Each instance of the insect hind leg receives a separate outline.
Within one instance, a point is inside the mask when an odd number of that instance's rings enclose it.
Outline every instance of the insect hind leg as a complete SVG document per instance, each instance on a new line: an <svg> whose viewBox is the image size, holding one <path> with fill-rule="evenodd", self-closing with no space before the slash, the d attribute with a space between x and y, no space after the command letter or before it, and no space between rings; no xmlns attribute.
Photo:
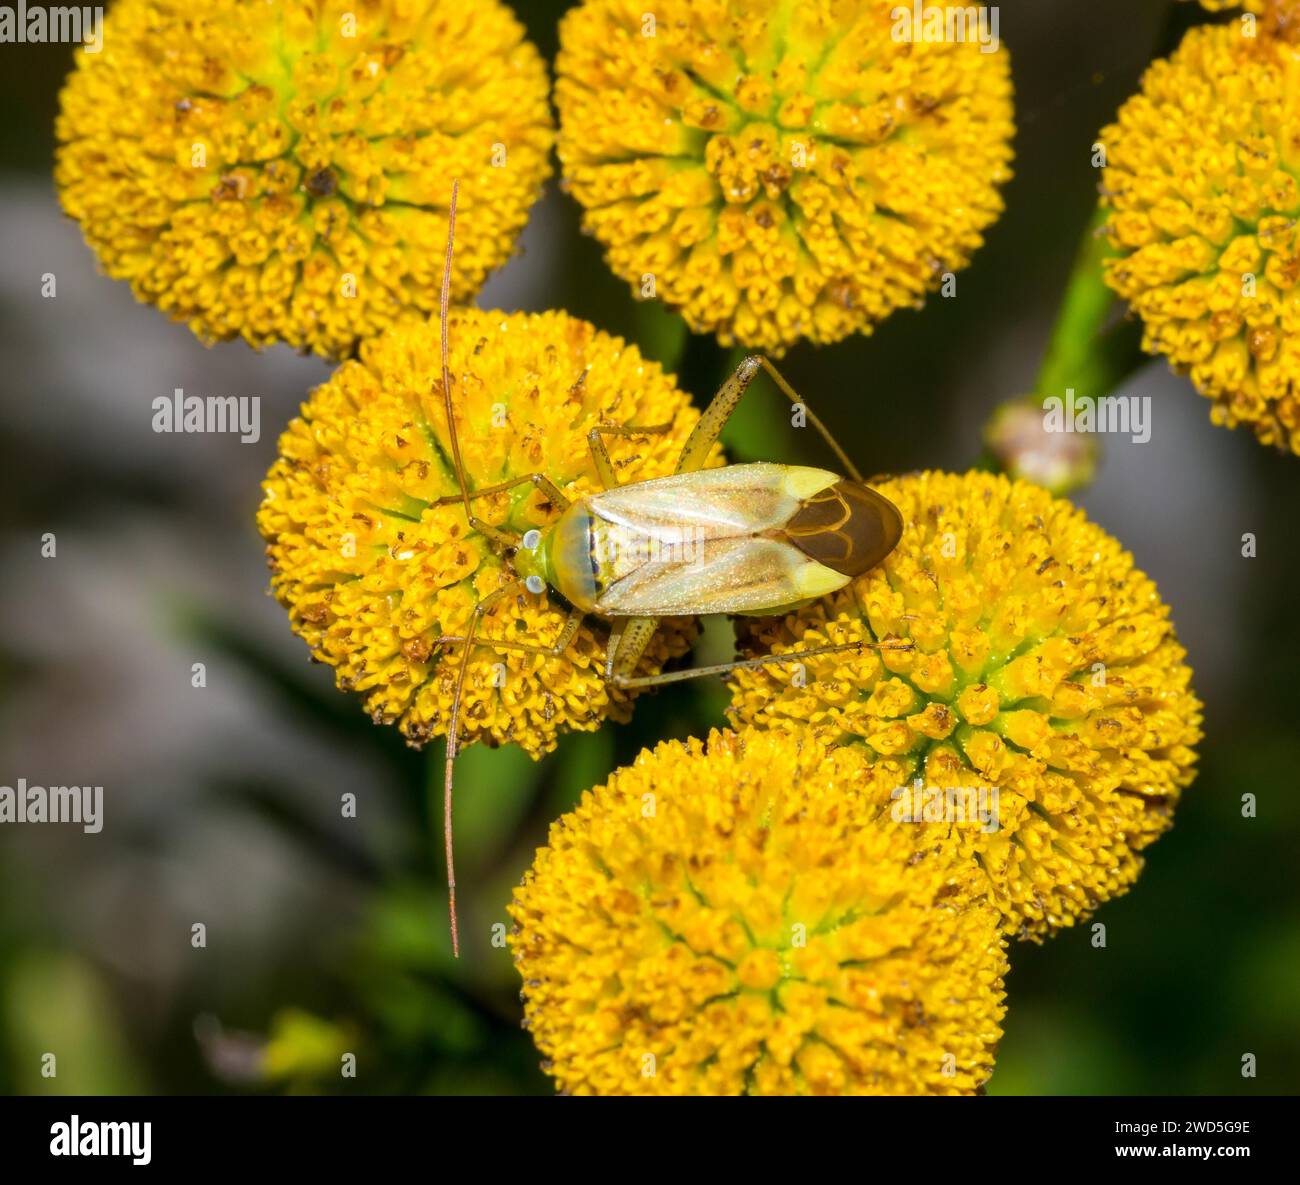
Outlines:
<svg viewBox="0 0 1300 1185"><path fill-rule="evenodd" d="M806 400L802 399L770 360L762 356L756 356L758 362L781 392L788 398L793 406L804 408L808 420L835 454L844 469L847 476L858 482L863 480L859 471L835 437L808 405Z"/></svg>
<svg viewBox="0 0 1300 1185"><path fill-rule="evenodd" d="M642 688L680 682L712 675L722 675L738 670L800 662L805 659L834 653L861 652L868 650L899 651L910 651L914 649L913 643L878 643L857 642L813 647L774 655L770 655L655 675L634 677L616 674L608 679L613 685L622 689Z"/></svg>
<svg viewBox="0 0 1300 1185"><path fill-rule="evenodd" d="M830 431L770 361L762 355L750 355L741 362L735 371L722 385L704 412L682 450L675 472L691 472L702 468L713 446L759 370L764 370L792 405L803 409L809 421L835 454L848 477L861 482L861 474Z"/></svg>

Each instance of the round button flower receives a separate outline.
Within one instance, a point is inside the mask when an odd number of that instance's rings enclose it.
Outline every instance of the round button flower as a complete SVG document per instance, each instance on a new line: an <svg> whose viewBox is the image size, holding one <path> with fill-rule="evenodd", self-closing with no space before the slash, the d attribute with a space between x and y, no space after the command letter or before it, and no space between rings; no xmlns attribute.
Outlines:
<svg viewBox="0 0 1300 1185"><path fill-rule="evenodd" d="M62 95L55 176L64 210L77 221L104 270L208 342L240 336L257 347L278 341L336 358L407 311L437 308L452 179L461 179L459 231L451 285L456 298L468 298L508 256L549 171L551 133L545 65L508 9L496 0L463 5L452 0L263 0L119 0L106 18L102 53L80 54Z"/></svg>
<svg viewBox="0 0 1300 1185"><path fill-rule="evenodd" d="M470 529L459 497L443 406L437 320L399 325L363 345L359 359L346 362L312 396L279 440L279 457L267 476L258 522L266 543L273 590L317 660L333 665L339 688L360 692L376 723L396 723L414 744L446 733L461 646L437 639L464 637L476 602L508 581L502 557L483 535ZM609 450L621 481L668 474L699 415L670 377L631 346L563 313L529 315L454 309L449 324L450 373L463 461L471 491L540 472L571 499L598 489L586 435L596 425L672 426L660 435L608 437ZM627 719L631 692L609 690L601 674L606 640L601 626L586 621L562 657L492 649L492 637L549 647L559 635L567 614L544 595L521 594L502 599L486 613L465 687L461 741L515 742L535 756L550 750L561 728L595 729L606 718ZM485 523L523 533L557 515L541 488L529 482L474 500L474 511ZM690 646L694 623L667 621L643 660L645 674Z"/></svg>
<svg viewBox="0 0 1300 1185"><path fill-rule="evenodd" d="M822 657L793 668L767 665L734 674L732 712L739 721L770 727L794 727L853 744L868 760L873 793L892 810L947 824L956 843L979 859L1008 932L1035 939L1077 921L1133 883L1141 868L1140 852L1170 826L1179 792L1191 782L1202 715L1185 658L1155 587L1117 542L1070 504L1031 484L983 473L925 473L879 484L907 522L900 544L885 562L841 591L783 619L753 622L746 633L749 647L777 651L858 640L909 643L911 648Z"/></svg>
<svg viewBox="0 0 1300 1185"><path fill-rule="evenodd" d="M931 4L944 28L912 27L911 8L880 0L665 0L647 8L609 0L589 0L568 13L561 24L555 95L561 123L558 149L567 185L584 208L584 226L604 244L610 265L642 298L657 297L681 312L691 329L778 355L801 338L823 343L866 331L900 306L914 307L968 261L1002 208L998 188L1009 176L1013 115L1008 57L980 6Z"/></svg>
<svg viewBox="0 0 1300 1185"><path fill-rule="evenodd" d="M967 1094L989 1078L1003 1007L1004 945L973 864L926 828L894 824L863 791L869 764L856 749L827 750L810 736L758 731L662 744L584 795L578 807L555 823L509 908L516 923L510 940L523 982L526 1024L561 1090L576 1094Z"/></svg>
<svg viewBox="0 0 1300 1185"><path fill-rule="evenodd" d="M1110 208L1108 231L1118 254L1106 263L1106 280L1144 322L1144 347L1166 355L1176 369L1189 374L1198 391L1213 400L1212 420L1226 426L1248 425L1264 443L1300 453L1300 246L1294 225L1300 213L1300 185L1296 179L1300 110L1294 97L1300 81L1299 20L1273 30L1267 18L1257 36L1244 36L1239 23L1192 28L1172 58L1155 62L1144 76L1141 92L1123 106L1114 125L1100 133L1108 160L1102 188Z"/></svg>
<svg viewBox="0 0 1300 1185"><path fill-rule="evenodd" d="M1232 9L1239 9L1254 14L1260 14L1270 5L1286 4L1289 0L1198 0L1202 7L1211 12L1220 12Z"/></svg>

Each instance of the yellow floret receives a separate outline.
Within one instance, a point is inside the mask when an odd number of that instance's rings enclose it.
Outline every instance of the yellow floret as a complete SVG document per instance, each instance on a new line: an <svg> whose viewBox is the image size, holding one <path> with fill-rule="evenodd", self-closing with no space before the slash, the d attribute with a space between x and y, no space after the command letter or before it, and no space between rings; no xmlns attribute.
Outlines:
<svg viewBox="0 0 1300 1185"><path fill-rule="evenodd" d="M691 329L778 354L802 338L828 343L872 327L898 307L913 307L968 261L1002 208L998 187L1009 177L1013 128L1008 55L999 43L978 44L976 23L961 41L931 40L923 29L908 38L885 0L669 0L650 6L628 0L588 0L563 18L555 90L562 128L558 146L567 186L584 208L584 226L603 242L611 267L643 297L655 297L680 310ZM929 9L974 11L978 6L936 4Z"/></svg>
<svg viewBox="0 0 1300 1185"><path fill-rule="evenodd" d="M1265 29L1251 38L1235 23L1191 29L1174 56L1151 65L1140 90L1099 137L1108 154L1103 187L1110 210L1107 228L1118 254L1106 264L1106 280L1143 321L1145 349L1163 354L1213 402L1212 420L1226 426L1248 425L1263 443L1300 452L1300 190L1295 176L1300 135L1300 55L1295 44ZM1300 34L1300 20L1287 26Z"/></svg>
<svg viewBox="0 0 1300 1185"><path fill-rule="evenodd" d="M783 619L752 622L745 635L751 648L778 651L856 641L910 641L912 648L808 659L803 667L766 666L734 674L732 712L740 723L811 729L829 740L851 742L869 759L869 785L883 802L920 781L923 789L997 793L999 827L995 832L968 820L951 822L955 839L979 859L1010 933L1037 938L1077 921L1131 885L1141 869L1140 851L1169 827L1180 790L1192 781L1202 714L1188 667L1157 589L1118 542L1067 502L1032 484L986 474L925 473L882 483L879 489L901 509L907 526L897 549L880 565L839 592Z"/></svg>
<svg viewBox="0 0 1300 1185"><path fill-rule="evenodd" d="M485 537L469 528L457 491L442 403L437 320L397 327L363 346L360 360L346 362L313 395L279 441L280 456L268 475L258 524L266 540L274 590L316 659L333 665L339 688L361 692L376 722L397 723L415 744L445 732L455 685L457 644L436 645L439 636L463 636L476 602L508 579L503 559ZM571 499L599 488L590 458L586 433L597 424L673 426L666 435L610 438L610 450L621 481L668 474L699 415L670 377L622 341L562 313L516 314L455 309L449 327L452 391L466 472L472 490L539 471ZM486 615L465 691L460 739L516 743L535 756L548 751L563 728L594 729L606 718L627 719L631 693L609 690L601 674L607 631L588 621L561 658L491 649L491 637L548 646L558 635L567 612L548 597L522 593L499 603ZM558 512L530 482L474 502L475 515L518 532L553 521ZM686 650L695 632L693 622L668 620L647 653L643 674Z"/></svg>
<svg viewBox="0 0 1300 1185"><path fill-rule="evenodd" d="M81 55L61 97L55 176L63 207L78 223L104 270L208 342L240 336L257 347L279 341L336 358L410 310L428 312L437 306L453 178L462 181L453 294L467 299L509 254L548 173L551 132L545 65L508 9L496 0L466 4L444 0L119 0L106 18L102 53Z"/></svg>
<svg viewBox="0 0 1300 1185"><path fill-rule="evenodd" d="M524 986L526 1022L560 1088L578 1094L969 1094L987 1081L1001 1027L1005 950L975 867L930 828L894 823L864 791L870 770L862 752L845 748L829 751L807 734L715 732L707 742L665 743L618 772L557 822L514 898L512 946Z"/></svg>

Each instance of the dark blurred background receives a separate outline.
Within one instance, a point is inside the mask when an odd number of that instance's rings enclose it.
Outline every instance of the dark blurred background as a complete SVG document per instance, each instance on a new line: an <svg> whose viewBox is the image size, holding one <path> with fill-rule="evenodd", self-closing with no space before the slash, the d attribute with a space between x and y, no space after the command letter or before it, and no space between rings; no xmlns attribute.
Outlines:
<svg viewBox="0 0 1300 1185"><path fill-rule="evenodd" d="M721 689L692 683L640 699L632 725L571 737L539 765L512 751L469 750L459 769L458 848L468 958L449 959L437 824L429 811L439 754L414 754L331 685L271 599L254 514L278 433L329 367L281 348L257 354L238 342L208 349L97 272L75 226L60 215L51 184L52 122L72 46L0 45L0 514L0 784L104 784L107 824L97 836L71 826L0 828L0 1091L19 1092L316 1090L527 1093L550 1090L521 1019L510 955L487 940L550 820L644 745L723 722ZM1134 552L1170 604L1207 710L1200 773L1133 892L1101 910L1109 945L1094 950L1087 926L1012 952L1008 1020L991 1093L1290 1093L1300 1088L1300 912L1297 908L1300 742L1293 724L1300 564L1292 533L1300 462L1209 424L1209 404L1155 359L1122 387L1153 398L1155 431L1147 445L1108 438L1098 479L1079 501ZM1017 84L1018 154L1005 212L951 298L891 317L873 337L791 352L785 370L869 472L969 467L980 454L980 429L1000 401L1032 389L1056 305L1097 193L1090 147L1152 57L1200 9L1156 0L1007 0L1000 17ZM524 235L522 253L491 281L479 303L504 309L561 307L663 353L671 328L608 273L572 202L552 180ZM261 395L262 440L153 434L151 401L179 386L192 393ZM728 434L734 458L817 459L814 443L757 396ZM709 340L691 339L676 369L699 400L717 385L726 357ZM515 3L541 51L553 59L561 1ZM729 627L710 628L702 653L725 655ZM339 1078L340 1052L357 1053L357 1078ZM357 794L359 818L340 818L340 794ZM1241 557L1242 533L1256 533L1258 558ZM1258 796L1258 818L1242 819L1241 795ZM57 275L57 298L41 298L42 274ZM192 948L193 923L207 925L207 949ZM57 558L41 558L44 533L56 534ZM47 1052L57 1054L57 1079L40 1075ZM206 664L207 687L190 685L195 662ZM1258 1077L1241 1077L1246 1053L1257 1057Z"/></svg>

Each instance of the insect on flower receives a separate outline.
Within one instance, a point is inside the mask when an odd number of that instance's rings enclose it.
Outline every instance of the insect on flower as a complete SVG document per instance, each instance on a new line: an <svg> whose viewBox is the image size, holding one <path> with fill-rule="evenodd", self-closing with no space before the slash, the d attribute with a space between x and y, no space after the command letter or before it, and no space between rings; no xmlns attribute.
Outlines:
<svg viewBox="0 0 1300 1185"><path fill-rule="evenodd" d="M499 550L511 578L478 601L464 635L436 637L434 645L462 647L447 731L444 788L444 827L453 953L459 954L452 830L453 775L466 677L476 643L488 648L554 656L563 655L588 614L610 623L603 678L615 688L642 688L771 664L790 664L821 654L868 649L912 649L910 644L852 642L652 675L634 674L663 617L721 614L764 616L783 614L841 588L882 561L900 541L904 520L895 505L869 486L830 433L765 357L749 356L722 386L686 441L672 475L620 485L603 435L662 435L670 426L597 425L588 434L591 462L604 490L572 501L543 473L529 473L471 491L466 478L454 412L447 336L450 282L459 183L453 185L440 309L442 397L459 493L438 500L441 505L462 501L469 525ZM761 368L822 435L850 477L821 469L768 463L703 468L726 422ZM505 597L544 593L549 588L571 607L565 623L552 643L506 641L477 634L484 615ZM518 534L489 523L474 514L474 501L531 482L560 513L548 527Z"/></svg>

